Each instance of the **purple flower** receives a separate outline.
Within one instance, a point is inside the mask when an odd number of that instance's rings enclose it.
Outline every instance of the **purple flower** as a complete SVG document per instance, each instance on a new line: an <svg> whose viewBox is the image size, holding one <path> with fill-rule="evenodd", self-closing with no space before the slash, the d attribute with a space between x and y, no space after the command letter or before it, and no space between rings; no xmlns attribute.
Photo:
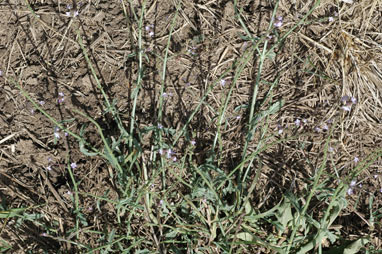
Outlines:
<svg viewBox="0 0 382 254"><path fill-rule="evenodd" d="M220 84L221 86L225 86L226 85L226 81L227 80L224 79L220 80Z"/></svg>
<svg viewBox="0 0 382 254"><path fill-rule="evenodd" d="M170 159L172 154L173 154L173 151L170 149L168 149L167 152L167 158Z"/></svg>
<svg viewBox="0 0 382 254"><path fill-rule="evenodd" d="M297 127L298 127L302 124L301 123L300 119L296 119L295 122L294 122Z"/></svg>
<svg viewBox="0 0 382 254"><path fill-rule="evenodd" d="M350 184L351 187L354 187L356 185L356 181L354 180L352 180Z"/></svg>
<svg viewBox="0 0 382 254"><path fill-rule="evenodd" d="M278 21L273 25L276 25L274 26L278 28L281 27L283 25L282 21Z"/></svg>
<svg viewBox="0 0 382 254"><path fill-rule="evenodd" d="M359 162L359 158L358 157L354 157L354 161L353 159L354 163L358 163Z"/></svg>
<svg viewBox="0 0 382 254"><path fill-rule="evenodd" d="M350 97L349 99L349 96L346 95L341 97L341 101L345 103L348 101L349 101Z"/></svg>
<svg viewBox="0 0 382 254"><path fill-rule="evenodd" d="M47 166L46 170L47 169L49 171L53 170L52 169L51 166Z"/></svg>
<svg viewBox="0 0 382 254"><path fill-rule="evenodd" d="M357 103L357 99L355 97L351 97L351 101L354 105L355 104Z"/></svg>
<svg viewBox="0 0 382 254"><path fill-rule="evenodd" d="M56 139L59 139L60 138L60 134L58 132L54 132L54 135Z"/></svg>
<svg viewBox="0 0 382 254"><path fill-rule="evenodd" d="M72 169L73 169L77 168L77 164L74 162L72 163L70 164L72 165L70 165Z"/></svg>
<svg viewBox="0 0 382 254"><path fill-rule="evenodd" d="M158 126L159 129L162 129L163 127L163 125L159 123Z"/></svg>
<svg viewBox="0 0 382 254"><path fill-rule="evenodd" d="M349 195L352 195L353 193L353 189L351 188L350 187L347 191L348 196Z"/></svg>
<svg viewBox="0 0 382 254"><path fill-rule="evenodd" d="M176 162L177 160L178 159L174 156L175 157L172 157L173 162Z"/></svg>
<svg viewBox="0 0 382 254"><path fill-rule="evenodd" d="M191 140L190 144L191 142L191 145L195 146L193 145L196 145L196 141L195 140Z"/></svg>
<svg viewBox="0 0 382 254"><path fill-rule="evenodd" d="M40 102L39 100L39 103L42 107L45 103L45 101L41 100Z"/></svg>
<svg viewBox="0 0 382 254"><path fill-rule="evenodd" d="M328 18L329 22L333 22L334 20L334 18L332 17L330 17Z"/></svg>
<svg viewBox="0 0 382 254"><path fill-rule="evenodd" d="M280 136L283 132L283 128L281 124L277 124L278 133Z"/></svg>
<svg viewBox="0 0 382 254"><path fill-rule="evenodd" d="M162 155L164 154L164 152L162 148L159 149L159 154Z"/></svg>
<svg viewBox="0 0 382 254"><path fill-rule="evenodd" d="M351 107L347 106L342 106L341 108L345 111L350 112L351 111Z"/></svg>

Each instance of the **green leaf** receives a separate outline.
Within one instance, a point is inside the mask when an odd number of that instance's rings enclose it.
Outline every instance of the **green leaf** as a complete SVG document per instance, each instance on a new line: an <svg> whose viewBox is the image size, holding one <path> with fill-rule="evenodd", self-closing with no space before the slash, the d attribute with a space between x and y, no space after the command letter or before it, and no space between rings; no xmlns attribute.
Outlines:
<svg viewBox="0 0 382 254"><path fill-rule="evenodd" d="M369 240L364 238L362 238L355 241L349 245L345 248L343 254L354 254L358 253L358 252L361 248L362 247L369 242Z"/></svg>
<svg viewBox="0 0 382 254"><path fill-rule="evenodd" d="M282 226L284 231L288 224L288 223L293 220L293 217L291 209L291 204L289 200L290 199L284 199L284 201L280 206L277 213L276 214L278 221Z"/></svg>
<svg viewBox="0 0 382 254"><path fill-rule="evenodd" d="M86 149L84 143L84 142L82 139L79 143L80 151L84 154L88 156L94 156L98 155L97 153L93 152L88 152L90 151Z"/></svg>
<svg viewBox="0 0 382 254"><path fill-rule="evenodd" d="M241 240L246 241L253 241L253 236L249 233L245 232L241 232L237 234L236 237Z"/></svg>

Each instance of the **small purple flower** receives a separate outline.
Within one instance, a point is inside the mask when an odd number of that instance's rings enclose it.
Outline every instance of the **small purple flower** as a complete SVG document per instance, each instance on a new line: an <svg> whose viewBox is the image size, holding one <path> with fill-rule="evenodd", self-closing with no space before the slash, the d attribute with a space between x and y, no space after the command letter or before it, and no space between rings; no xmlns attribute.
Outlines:
<svg viewBox="0 0 382 254"><path fill-rule="evenodd" d="M350 112L351 111L351 107L347 106L342 106L341 108L345 111Z"/></svg>
<svg viewBox="0 0 382 254"><path fill-rule="evenodd" d="M46 168L49 172L50 171L52 170L51 166L47 166Z"/></svg>
<svg viewBox="0 0 382 254"><path fill-rule="evenodd" d="M69 11L68 11L64 14L68 17L72 16L71 15L71 12Z"/></svg>
<svg viewBox="0 0 382 254"><path fill-rule="evenodd" d="M175 157L172 157L173 162L176 162L177 160L178 159L174 156Z"/></svg>
<svg viewBox="0 0 382 254"><path fill-rule="evenodd" d="M77 168L77 164L74 162L72 163L70 164L72 165L70 165L72 169L73 169Z"/></svg>
<svg viewBox="0 0 382 254"><path fill-rule="evenodd" d="M346 96L342 96L341 99L342 102L345 103L348 101L349 101L350 97L349 99L349 96L345 95Z"/></svg>
<svg viewBox="0 0 382 254"><path fill-rule="evenodd" d="M163 125L159 123L158 126L159 129L162 129L163 127Z"/></svg>
<svg viewBox="0 0 382 254"><path fill-rule="evenodd" d="M164 154L164 152L162 148L159 149L159 154L162 155Z"/></svg>
<svg viewBox="0 0 382 254"><path fill-rule="evenodd" d="M354 161L353 159L354 163L358 163L359 162L359 158L358 157L354 157Z"/></svg>
<svg viewBox="0 0 382 254"><path fill-rule="evenodd" d="M170 149L168 149L167 152L167 158L170 159L172 154L173 154L173 151Z"/></svg>
<svg viewBox="0 0 382 254"><path fill-rule="evenodd" d="M39 103L42 107L45 103L45 101L41 100L40 102L39 100Z"/></svg>
<svg viewBox="0 0 382 254"><path fill-rule="evenodd" d="M160 199L159 206L163 206L164 202L165 201L161 200Z"/></svg>
<svg viewBox="0 0 382 254"><path fill-rule="evenodd" d="M167 98L173 95L171 94L173 93L168 93L164 92L162 95L163 98Z"/></svg>
<svg viewBox="0 0 382 254"><path fill-rule="evenodd" d="M351 101L354 105L355 104L357 103L357 99L355 97L351 97Z"/></svg>
<svg viewBox="0 0 382 254"><path fill-rule="evenodd" d="M62 97L64 97L65 96L63 92L59 92L58 95Z"/></svg>
<svg viewBox="0 0 382 254"><path fill-rule="evenodd" d="M296 119L295 122L294 122L297 127L299 127L301 124L301 120L300 119Z"/></svg>
<svg viewBox="0 0 382 254"><path fill-rule="evenodd" d="M278 124L277 127L279 136L280 135L283 133L283 128L281 124Z"/></svg>
<svg viewBox="0 0 382 254"><path fill-rule="evenodd" d="M152 31L150 31L149 34L150 37L154 37L154 32Z"/></svg>
<svg viewBox="0 0 382 254"><path fill-rule="evenodd" d="M350 187L347 191L348 196L349 195L352 195L353 193L353 189L351 188Z"/></svg>
<svg viewBox="0 0 382 254"><path fill-rule="evenodd" d="M71 191L67 191L68 196L69 195L72 195L72 192Z"/></svg>
<svg viewBox="0 0 382 254"><path fill-rule="evenodd" d="M67 137L69 134L66 132L64 132L64 136Z"/></svg>
<svg viewBox="0 0 382 254"><path fill-rule="evenodd" d="M277 17L277 20L274 24L274 26L278 28L282 26L283 24L283 18L284 17L281 16Z"/></svg>
<svg viewBox="0 0 382 254"><path fill-rule="evenodd" d="M323 128L323 130L327 131L329 128L327 124L324 124L322 128Z"/></svg>
<svg viewBox="0 0 382 254"><path fill-rule="evenodd" d="M314 128L316 129L313 129L317 132L320 132L322 130L318 127L318 126Z"/></svg>
<svg viewBox="0 0 382 254"><path fill-rule="evenodd" d="M54 135L56 139L59 139L60 138L60 134L58 132L54 132Z"/></svg>
<svg viewBox="0 0 382 254"><path fill-rule="evenodd" d="M354 187L356 185L356 181L354 180L352 180L350 184L351 187Z"/></svg>
<svg viewBox="0 0 382 254"><path fill-rule="evenodd" d="M44 232L44 233L41 234L41 236L46 237L48 236L48 234Z"/></svg>
<svg viewBox="0 0 382 254"><path fill-rule="evenodd" d="M334 150L331 146L330 148L329 146L328 151L332 153L333 151L334 153Z"/></svg>
<svg viewBox="0 0 382 254"><path fill-rule="evenodd" d="M220 81L220 85L224 87L226 85L226 81L227 80L223 79L221 80Z"/></svg>
<svg viewBox="0 0 382 254"><path fill-rule="evenodd" d="M4 75L3 74L2 70L0 70L0 76Z"/></svg>
<svg viewBox="0 0 382 254"><path fill-rule="evenodd" d="M195 140L191 140L190 144L191 142L191 145L195 146L196 145L196 141Z"/></svg>
<svg viewBox="0 0 382 254"><path fill-rule="evenodd" d="M329 22L333 22L334 20L334 18L330 16L328 19Z"/></svg>
<svg viewBox="0 0 382 254"><path fill-rule="evenodd" d="M281 27L283 23L281 21L277 21L274 25L276 25L274 26L278 28Z"/></svg>

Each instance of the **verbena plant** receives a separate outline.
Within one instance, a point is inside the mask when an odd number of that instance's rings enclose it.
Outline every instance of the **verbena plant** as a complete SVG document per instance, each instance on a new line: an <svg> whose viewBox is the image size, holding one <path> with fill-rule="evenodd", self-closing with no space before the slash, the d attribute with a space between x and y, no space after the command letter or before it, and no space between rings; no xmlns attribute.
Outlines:
<svg viewBox="0 0 382 254"><path fill-rule="evenodd" d="M47 113L18 82L13 82L34 107L49 119L53 125L66 132L78 141L80 151L87 156L100 156L112 167L111 178L118 191L118 199L110 199L107 192L102 196L80 192L78 187L82 179L76 179L70 165L70 158L67 158L67 167L74 189L73 198L74 208L71 212L77 222L70 232L70 236L56 236L54 227L47 227L38 222L39 215L28 213L28 209L8 209L3 207L0 218L18 217L18 223L29 220L45 228L50 238L77 246L80 253L250 253L255 250L264 253L305 253L314 252L323 253L323 246L331 246L328 253L357 253L369 240L365 237L349 242L343 240L339 229L331 226L347 205L346 196L350 181L381 156L382 150L376 151L357 166L347 179L338 179L338 184L334 189L325 178L331 139L337 122L333 123L325 141L322 159L312 178L307 180L305 192L299 196L287 191L280 200L267 210L254 208L252 200L262 169L261 154L271 147L290 141L296 137L311 134L306 133L274 141L276 135L269 127L270 120L283 106L286 101L273 99L273 90L278 84L278 79L265 87L262 75L265 60L276 56L275 52L290 34L303 24L320 3L318 0L299 22L284 34L279 36L277 43L269 46L266 34L260 37L254 36L248 29L235 0L235 17L246 33L243 38L252 44L239 59L214 82L210 84L186 122L179 130L162 127L164 96L159 97L156 119L152 126L140 129L136 123L136 109L144 75L144 60L145 54L142 41L146 6L144 0L140 13L131 10L138 25L137 61L138 73L132 96L132 107L129 126L124 125L113 98L108 97L83 43L81 32L77 29L77 40L93 77L102 96L105 107L104 113L111 114L118 128L119 138L113 138L91 117L78 110L73 111L95 126L103 145L95 148L87 140L86 131L87 125L82 126L81 131L76 133L67 128L64 124ZM249 110L245 141L240 161L231 168L221 168L219 156L222 151L222 132L226 129L225 118L235 84L245 67L256 58L258 68L253 91L249 104L244 106ZM210 152L204 163L196 164L192 142L185 150L181 157L175 158L171 151L181 138L191 142L193 135L188 126L200 111L215 86L231 72L235 73L228 92L221 100L221 107L217 109L216 130ZM82 197L93 197L100 212L101 201L109 203L115 208L116 222L111 231L93 231L86 228L90 223L82 211L81 202ZM164 94L169 49L179 11L180 3L173 17L162 62L160 95ZM143 135L153 133L151 158L146 157L143 151ZM325 210L317 217L309 213L313 200L325 205ZM87 242L81 241L79 235L86 233L98 238L99 246L90 246ZM260 132L256 151L248 152L248 147L256 132ZM275 20L279 2L277 0L271 19ZM259 90L265 91L265 100L258 100ZM122 1L123 10L126 16L128 6ZM275 25L272 20L267 30L271 31ZM187 178L182 177L179 172L187 172ZM166 144L164 137L173 143ZM40 18L30 8L36 19ZM167 179L172 174L172 180Z"/></svg>

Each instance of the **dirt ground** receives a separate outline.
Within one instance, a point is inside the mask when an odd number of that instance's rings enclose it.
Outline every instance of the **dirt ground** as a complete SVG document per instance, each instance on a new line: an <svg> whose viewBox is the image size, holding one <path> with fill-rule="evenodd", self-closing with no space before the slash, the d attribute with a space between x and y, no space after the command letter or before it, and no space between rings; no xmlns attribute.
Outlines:
<svg viewBox="0 0 382 254"><path fill-rule="evenodd" d="M87 123L86 141L101 148L101 140L88 120L72 111L77 109L94 118L110 137L117 137L118 131L115 123L105 109L102 96L87 64L77 39L80 34L106 94L116 101L123 123L130 126L133 94L138 75L137 57L139 28L130 7L139 13L141 9L140 1L90 1L29 1L32 11L24 1L8 0L0 3L0 173L0 191L3 210L28 207L27 211L34 219L20 223L16 218L2 219L1 238L12 246L11 253L75 253L77 246L58 239L70 240L76 236L69 231L75 224L71 194L73 187L67 166L75 161L74 176L80 180L79 192L101 197L107 192L110 199L119 196L110 179L110 167L102 158L86 156L80 152L78 141L60 130L30 103L19 91L14 82L22 86L43 109L73 132L79 133L83 124ZM269 119L272 132L277 134L270 138L269 142L282 138L290 138L285 144L273 147L259 155L267 169L262 172L253 202L257 208L271 208L286 190L303 194L307 179L311 179L323 158L323 147L332 123L340 123L333 133L325 179L334 183L337 176L346 177L357 165L382 146L382 25L382 1L365 0L349 4L324 0L304 24L300 24L275 51L275 55L264 62L258 97L261 104L255 106L259 112L271 104L265 96L271 84L278 80L272 94L273 101L284 100L284 107ZM212 82L217 82L200 111L190 123L190 133L196 141L196 163L203 163L214 141L219 111L232 86L231 100L227 108L224 123L227 128L222 134L220 167L228 172L240 159L246 134L249 110L258 68L257 57L246 64L238 78L235 71L229 71L223 82L218 78L243 56L251 43L245 40L246 33L238 21L231 1L183 1L176 20L169 48L164 95L160 93L163 58L171 26L176 10L175 1L151 1L146 1L142 46L144 53L144 78L137 102L136 130L157 125L157 107L160 95L164 98L163 126L180 131ZM380 248L382 213L377 212L382 206L382 160L378 159L359 175L346 209L335 224L340 228L341 235L348 238L371 235L375 247ZM266 33L272 13L274 1L238 1L243 19L250 32L259 37ZM118 225L111 203L103 202L97 205L91 196L81 194L79 198L80 206L89 223L87 229L103 231ZM268 42L270 48L313 7L314 1L295 1L281 0L276 16L283 17L282 26L271 30ZM94 246L98 245L98 238L84 232L79 238L81 242ZM143 135L141 145L147 156L151 152L150 136ZM176 154L180 156L185 152L186 138L182 137L176 145ZM248 151L254 151L259 143L256 138L249 143ZM54 237L44 235L49 227L57 231ZM374 225L370 225L370 211L375 212ZM254 136L260 138L260 127ZM170 144L174 138L164 137ZM351 106L350 113L342 107ZM235 77L236 83L230 86Z"/></svg>

